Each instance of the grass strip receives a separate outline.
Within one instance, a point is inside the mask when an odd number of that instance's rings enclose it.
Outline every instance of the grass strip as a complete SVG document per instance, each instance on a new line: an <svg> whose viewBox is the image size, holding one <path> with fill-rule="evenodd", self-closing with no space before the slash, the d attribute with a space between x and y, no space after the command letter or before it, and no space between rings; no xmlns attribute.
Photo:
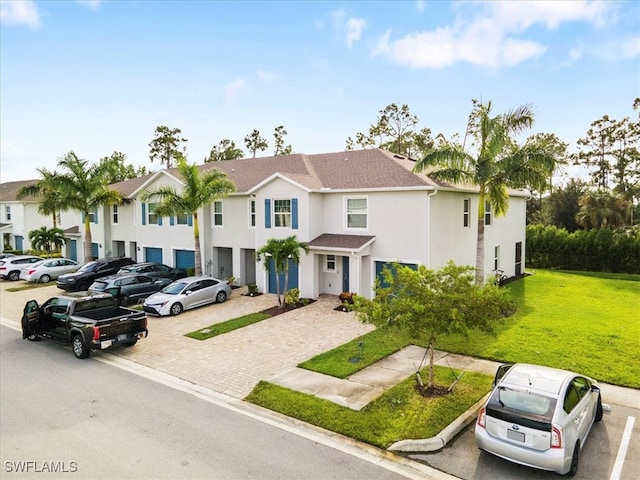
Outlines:
<svg viewBox="0 0 640 480"><path fill-rule="evenodd" d="M247 315L246 315L223 322L214 324L204 328L185 334L185 336L199 340L204 340L256 323L271 317L271 315L263 313L252 313Z"/></svg>

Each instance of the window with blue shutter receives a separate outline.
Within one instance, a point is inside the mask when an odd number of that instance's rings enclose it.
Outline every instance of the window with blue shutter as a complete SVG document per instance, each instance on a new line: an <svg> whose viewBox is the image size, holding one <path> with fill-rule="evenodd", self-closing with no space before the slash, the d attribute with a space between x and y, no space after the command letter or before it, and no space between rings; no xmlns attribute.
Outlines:
<svg viewBox="0 0 640 480"><path fill-rule="evenodd" d="M142 225L146 225L146 205L145 203L141 203L141 209Z"/></svg>
<svg viewBox="0 0 640 480"><path fill-rule="evenodd" d="M271 228L271 203L270 199L265 199L265 228Z"/></svg>

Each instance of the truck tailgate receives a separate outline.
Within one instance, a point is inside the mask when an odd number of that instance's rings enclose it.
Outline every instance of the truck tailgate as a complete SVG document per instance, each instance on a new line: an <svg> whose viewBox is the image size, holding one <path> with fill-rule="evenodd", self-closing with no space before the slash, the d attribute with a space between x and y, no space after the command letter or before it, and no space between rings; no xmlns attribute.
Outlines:
<svg viewBox="0 0 640 480"><path fill-rule="evenodd" d="M98 321L96 325L99 329L100 333L100 339L108 339L118 337L119 335L137 333L145 330L147 325L147 319L144 312L134 312L114 318Z"/></svg>

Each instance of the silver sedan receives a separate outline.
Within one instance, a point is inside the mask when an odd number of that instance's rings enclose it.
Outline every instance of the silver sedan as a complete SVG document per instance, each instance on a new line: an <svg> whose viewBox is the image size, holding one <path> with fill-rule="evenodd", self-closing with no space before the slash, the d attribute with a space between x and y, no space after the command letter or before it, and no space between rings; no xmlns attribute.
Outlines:
<svg viewBox="0 0 640 480"><path fill-rule="evenodd" d="M177 315L186 310L212 303L221 303L225 301L231 293L231 288L226 280L205 276L196 276L183 278L168 285L158 292L153 294L146 299L143 304L143 310L149 314L162 316L167 315Z"/></svg>
<svg viewBox="0 0 640 480"><path fill-rule="evenodd" d="M65 258L54 258L45 260L32 264L20 271L20 278L29 282L36 282L47 283L52 280L56 279L63 274L75 272L80 267L79 263L73 260Z"/></svg>

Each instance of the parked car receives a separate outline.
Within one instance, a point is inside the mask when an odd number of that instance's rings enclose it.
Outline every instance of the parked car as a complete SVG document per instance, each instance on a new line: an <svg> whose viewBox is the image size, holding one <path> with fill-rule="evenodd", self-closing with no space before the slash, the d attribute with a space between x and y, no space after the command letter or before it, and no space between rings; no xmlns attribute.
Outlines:
<svg viewBox="0 0 640 480"><path fill-rule="evenodd" d="M475 440L479 449L516 463L565 475L573 476L577 472L579 456L594 423L602 420L603 410L600 391L595 380L572 372L548 367L525 364L507 364L499 367L494 382L494 387L485 405L480 409L475 428Z"/></svg>
<svg viewBox="0 0 640 480"><path fill-rule="evenodd" d="M170 278L154 278L146 275L128 274L119 274L100 278L94 281L89 288L89 292L98 292L102 293L106 292L119 299L119 304L125 306L132 303L136 303L147 297L153 293L157 292L172 282Z"/></svg>
<svg viewBox="0 0 640 480"><path fill-rule="evenodd" d="M12 281L16 281L20 279L21 270L37 262L44 260L42 257L30 255L17 255L19 256L8 257L0 260L0 277L3 279L8 279Z"/></svg>
<svg viewBox="0 0 640 480"><path fill-rule="evenodd" d="M62 258L51 258L53 259L44 260L29 265L28 268L22 270L20 274L20 278L29 282L43 283L47 283L53 279L57 279L62 274L74 272L80 267L79 263L70 259Z"/></svg>
<svg viewBox="0 0 640 480"><path fill-rule="evenodd" d="M146 275L159 278L168 278L174 281L187 276L187 269L170 267L161 263L153 262L142 262L122 267L118 272L118 274L133 273Z"/></svg>
<svg viewBox="0 0 640 480"><path fill-rule="evenodd" d="M147 313L160 316L169 315L177 315L186 310L212 303L221 303L225 301L231 293L231 288L226 280L221 280L213 277L205 276L194 276L185 278L175 281L168 285L158 292L151 295L143 302L143 310Z"/></svg>
<svg viewBox="0 0 640 480"><path fill-rule="evenodd" d="M90 261L84 264L75 272L59 276L56 283L58 287L66 291L80 291L87 290L94 280L107 276L116 274L119 269L126 265L134 264L133 259L126 257L119 257L117 258L106 258Z"/></svg>
<svg viewBox="0 0 640 480"><path fill-rule="evenodd" d="M11 257L15 257L16 255L12 253L0 253L0 259L3 259Z"/></svg>

